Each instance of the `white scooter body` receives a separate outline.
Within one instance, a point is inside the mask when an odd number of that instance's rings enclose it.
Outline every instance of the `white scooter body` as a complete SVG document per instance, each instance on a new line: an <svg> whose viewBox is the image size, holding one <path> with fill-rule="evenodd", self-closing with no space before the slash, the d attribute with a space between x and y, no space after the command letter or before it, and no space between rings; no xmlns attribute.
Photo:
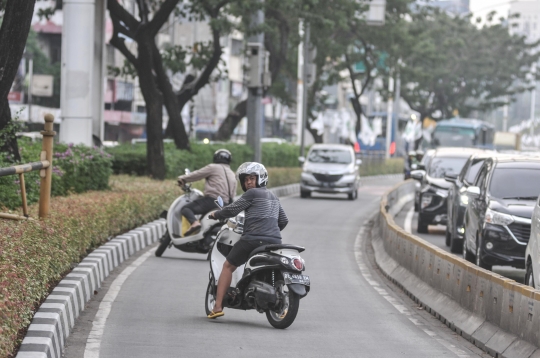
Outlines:
<svg viewBox="0 0 540 358"><path fill-rule="evenodd" d="M200 190L196 189L190 189L192 190L179 197L172 203L167 213L167 228L170 235L172 243L175 245L181 245L190 242L198 241L204 238L204 235L209 228L218 222L207 217L212 211L209 212L200 218L201 225L201 229L198 234L185 237L182 237L181 232L182 219L181 210L185 205L204 196Z"/></svg>
<svg viewBox="0 0 540 358"><path fill-rule="evenodd" d="M211 256L211 268L213 277L216 285L221 274L222 268L226 258L219 250L219 245L234 246L234 244L240 240L242 234L243 226L240 230L236 230L237 225L236 220L230 220L223 226L218 234L218 239L212 249ZM246 268L252 272L254 268L250 264L252 258L259 257L260 253L249 258L247 263L238 267L233 275L230 287L236 287L238 283L242 278ZM271 252L287 258L289 262L293 262L294 259L298 259L304 262L297 250L291 249L277 249L269 252ZM256 269L261 269L265 267L259 265ZM225 230L229 230L227 234L222 233ZM239 216L243 217L243 212Z"/></svg>

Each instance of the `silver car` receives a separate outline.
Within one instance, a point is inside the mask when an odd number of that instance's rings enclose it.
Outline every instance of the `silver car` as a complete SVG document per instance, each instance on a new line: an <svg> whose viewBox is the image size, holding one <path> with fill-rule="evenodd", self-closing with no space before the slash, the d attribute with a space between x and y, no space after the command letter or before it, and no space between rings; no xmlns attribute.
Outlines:
<svg viewBox="0 0 540 358"><path fill-rule="evenodd" d="M355 154L352 147L347 145L331 144L315 144L311 148L306 158L300 156L299 160L303 163L303 171L301 175L301 197L306 198L310 196L312 192L335 194L341 193L348 194L349 201L357 199L357 191L360 181L359 171L360 159L355 159Z"/></svg>

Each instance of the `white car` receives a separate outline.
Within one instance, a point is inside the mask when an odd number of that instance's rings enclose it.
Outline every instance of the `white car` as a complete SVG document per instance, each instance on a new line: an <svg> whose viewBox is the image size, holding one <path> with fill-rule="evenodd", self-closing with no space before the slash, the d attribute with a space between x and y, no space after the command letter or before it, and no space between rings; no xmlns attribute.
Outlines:
<svg viewBox="0 0 540 358"><path fill-rule="evenodd" d="M359 184L359 166L361 163L361 159L355 159L355 154L352 146L337 144L314 144L311 148L306 158L300 156L299 160L304 163L301 178L301 197L306 198L310 196L312 192L316 192L332 194L342 193L348 195L349 200L355 200L357 197L357 191Z"/></svg>
<svg viewBox="0 0 540 358"><path fill-rule="evenodd" d="M529 241L528 241L525 253L525 265L526 269L525 280L525 284L540 290L540 198L536 201L531 220L531 228Z"/></svg>

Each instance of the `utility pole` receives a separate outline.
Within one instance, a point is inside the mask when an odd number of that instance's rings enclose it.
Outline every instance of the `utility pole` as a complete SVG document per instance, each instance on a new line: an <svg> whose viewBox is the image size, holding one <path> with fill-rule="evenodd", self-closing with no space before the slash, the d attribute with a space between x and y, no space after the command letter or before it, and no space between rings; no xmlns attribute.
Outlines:
<svg viewBox="0 0 540 358"><path fill-rule="evenodd" d="M536 72L536 63L533 63L531 72L533 77L533 87L531 91L531 95L530 120L531 120L530 135L533 136L534 134L535 116L535 112L536 102L535 104L536 96L536 85L537 83L535 78Z"/></svg>
<svg viewBox="0 0 540 358"><path fill-rule="evenodd" d="M387 102L387 109L386 132L386 159L390 158L390 153L391 139L393 116L392 110L393 104L392 94L394 90L394 80L391 73L389 77L388 90L389 96Z"/></svg>
<svg viewBox="0 0 540 358"><path fill-rule="evenodd" d="M310 27L308 22L304 21L304 30L303 53L302 82L303 85L302 90L302 114L300 134L301 134L300 152L300 156L304 157L305 153L305 133L307 120L308 108L308 83L307 79L308 75L309 55L310 31Z"/></svg>
<svg viewBox="0 0 540 358"><path fill-rule="evenodd" d="M397 135L398 126L400 115L400 90L401 82L399 68L396 74L396 79L394 95L394 114L392 122L392 131L394 134L394 141L396 144L396 153L397 151L397 142L398 144Z"/></svg>
<svg viewBox="0 0 540 358"><path fill-rule="evenodd" d="M248 123L246 143L254 150L254 162L261 162L261 142L263 109L262 102L265 52L264 47L264 33L260 32L249 37L248 42L249 75L248 82L247 116ZM262 9L258 9L253 15L251 22L253 28L257 28L264 23L264 13ZM261 0L261 7L263 3Z"/></svg>
<svg viewBox="0 0 540 358"><path fill-rule="evenodd" d="M33 99L32 97L33 77L33 55L29 53L28 57L29 63L29 74L28 95L28 123L32 122L32 103Z"/></svg>

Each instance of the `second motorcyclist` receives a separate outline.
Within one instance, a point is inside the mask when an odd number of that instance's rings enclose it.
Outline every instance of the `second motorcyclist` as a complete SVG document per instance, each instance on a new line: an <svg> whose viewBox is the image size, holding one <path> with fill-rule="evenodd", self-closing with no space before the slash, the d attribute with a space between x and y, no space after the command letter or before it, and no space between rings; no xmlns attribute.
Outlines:
<svg viewBox="0 0 540 358"><path fill-rule="evenodd" d="M181 213L189 222L191 225L183 236L188 236L194 234L199 230L201 226L200 222L195 215L207 213L215 208L214 200L220 195L227 204L231 204L236 192L237 184L235 174L230 168L232 157L231 153L225 149L219 149L214 154L213 159L213 163L206 166L189 174L183 175L178 177L178 183L181 187L187 183L205 179L204 197L196 200L186 205L182 208Z"/></svg>

